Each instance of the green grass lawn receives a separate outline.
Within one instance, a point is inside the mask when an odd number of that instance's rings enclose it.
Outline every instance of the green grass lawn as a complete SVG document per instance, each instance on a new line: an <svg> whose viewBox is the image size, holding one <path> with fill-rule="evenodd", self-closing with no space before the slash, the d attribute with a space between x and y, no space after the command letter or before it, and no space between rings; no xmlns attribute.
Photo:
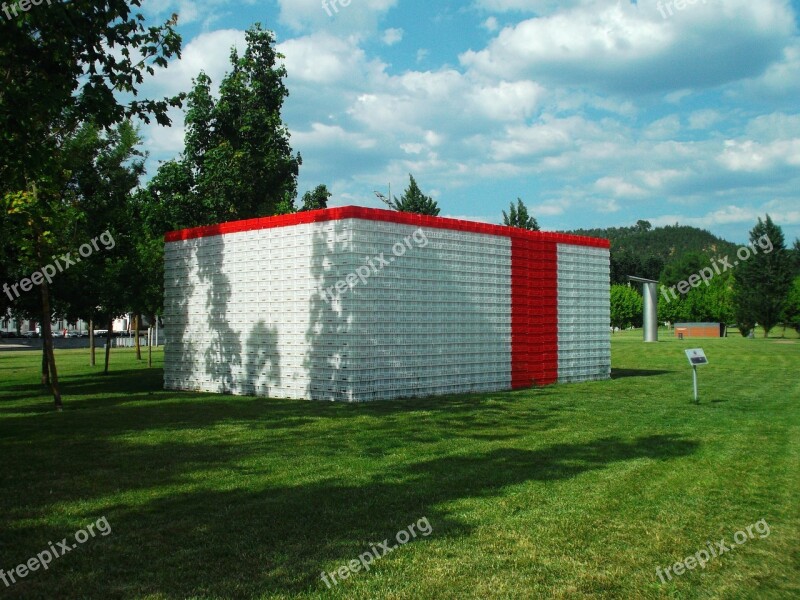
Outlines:
<svg viewBox="0 0 800 600"><path fill-rule="evenodd" d="M796 340L730 339L642 344L638 331L613 338L614 380L516 392L349 405L162 392L161 354L156 355L158 368L148 370L127 351L114 351L110 377L88 367L85 351L58 352L66 408L61 415L52 411L50 398L37 383L38 353L0 352L0 567L6 572L105 516L112 533L97 536L8 588L0 580L0 598L361 598L366 599L569 598L800 598L800 343ZM329 590L319 574L334 571L424 517L433 528ZM735 533L764 519L770 535L753 539L663 584L655 572L706 548L708 540L732 542ZM712 363L700 370L701 404L692 403L691 372L682 349L702 345Z"/></svg>

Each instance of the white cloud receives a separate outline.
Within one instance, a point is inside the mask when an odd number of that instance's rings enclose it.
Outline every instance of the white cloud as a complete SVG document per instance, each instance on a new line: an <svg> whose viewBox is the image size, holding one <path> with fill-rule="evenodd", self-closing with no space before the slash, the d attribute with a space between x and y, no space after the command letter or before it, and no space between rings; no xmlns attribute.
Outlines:
<svg viewBox="0 0 800 600"><path fill-rule="evenodd" d="M737 229L744 230L749 229L761 218L768 214L772 217L773 221L783 225L800 225L800 209L783 201L770 201L756 206L726 205L699 216L689 216L678 214L663 215L651 217L647 219L655 226L671 225L677 222L683 225L688 225L703 228L710 228L723 224L733 224L742 225Z"/></svg>
<svg viewBox="0 0 800 600"><path fill-rule="evenodd" d="M675 136L680 132L681 128L680 118L676 115L669 115L650 124L644 131L644 136L650 139L669 139Z"/></svg>
<svg viewBox="0 0 800 600"><path fill-rule="evenodd" d="M325 32L319 32L308 36L291 39L279 45L278 49L285 57L284 63L289 74L289 81L298 80L315 84L341 84L358 85L362 78L370 76L370 71L382 71L383 67L381 63L368 61L365 53L353 39L344 39ZM356 73L360 77L353 77Z"/></svg>
<svg viewBox="0 0 800 600"><path fill-rule="evenodd" d="M800 167L800 139L774 141L769 144L762 144L751 140L741 141L730 140L725 142L725 149L718 159L721 164L732 171L756 172L770 170L780 166Z"/></svg>
<svg viewBox="0 0 800 600"><path fill-rule="evenodd" d="M148 87L157 88L160 94L172 95L190 90L192 82L202 70L211 78L216 91L225 73L231 71L230 56L231 49L235 48L242 53L246 46L244 31L229 29L223 29L207 33L202 33L185 45L181 60L171 60L167 69L157 69L155 77L148 83Z"/></svg>
<svg viewBox="0 0 800 600"><path fill-rule="evenodd" d="M383 34L382 41L386 46L392 46L398 43L403 40L404 34L404 30L400 28L390 28L385 30Z"/></svg>
<svg viewBox="0 0 800 600"><path fill-rule="evenodd" d="M530 77L543 81L628 93L671 92L684 89L707 88L759 74L781 55L784 46L794 31L792 11L782 0L766 0L756 3L749 0L727 0L725 4L705 5L698 4L680 15L665 21L652 3L641 3L638 8L625 4L596 0L548 15L528 19L505 29L484 50L464 52L460 58L462 65L488 76L516 79ZM742 57L731 61L731 56Z"/></svg>
<svg viewBox="0 0 800 600"><path fill-rule="evenodd" d="M618 198L640 198L646 195L645 190L627 181L621 177L603 177L596 182L595 186L598 191L609 193Z"/></svg>
<svg viewBox="0 0 800 600"><path fill-rule="evenodd" d="M487 18L483 23L482 26L488 31L493 33L497 31L500 27L499 23L496 17L492 17Z"/></svg>
<svg viewBox="0 0 800 600"><path fill-rule="evenodd" d="M690 114L688 124L689 128L693 130L704 130L711 127L723 119L718 110L708 109L694 111Z"/></svg>
<svg viewBox="0 0 800 600"><path fill-rule="evenodd" d="M377 144L376 140L370 138L364 135L345 131L341 126L331 126L319 123L313 123L309 131L302 132L292 131L292 142L305 148L325 148L334 151L343 146L351 147L363 150L374 148Z"/></svg>

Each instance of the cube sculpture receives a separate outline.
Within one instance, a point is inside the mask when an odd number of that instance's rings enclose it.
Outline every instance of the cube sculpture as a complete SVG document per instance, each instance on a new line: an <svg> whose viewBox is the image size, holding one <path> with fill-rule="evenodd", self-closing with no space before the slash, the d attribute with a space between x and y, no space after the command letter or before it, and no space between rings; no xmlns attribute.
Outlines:
<svg viewBox="0 0 800 600"><path fill-rule="evenodd" d="M609 242L605 240L524 230L488 224L357 207L344 207L172 232L165 237L165 389L353 402L456 393L508 390L555 383L607 379L610 374Z"/></svg>

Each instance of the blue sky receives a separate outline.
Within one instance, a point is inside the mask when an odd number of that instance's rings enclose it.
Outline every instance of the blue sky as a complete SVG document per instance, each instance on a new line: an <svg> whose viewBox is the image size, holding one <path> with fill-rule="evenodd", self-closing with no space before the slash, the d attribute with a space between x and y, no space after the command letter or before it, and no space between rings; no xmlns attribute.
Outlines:
<svg viewBox="0 0 800 600"><path fill-rule="evenodd" d="M148 82L143 91L152 96L188 90L202 68L217 84L228 69L230 47L243 47L244 31L256 21L275 31L288 73L289 92L283 115L292 135L292 147L303 155L299 194L323 182L333 191L332 205L382 206L372 191L402 193L412 172L424 191L437 199L444 215L498 223L510 202L521 196L545 229L624 226L645 218L656 225L679 223L702 227L735 242L743 242L758 216L768 213L782 226L789 242L800 235L800 0L697 0L693 2L644 0L488 0L425 2L421 0L353 0L324 8L321 0L145 0L144 12L155 21L179 12L184 56ZM172 158L183 149L183 115L177 110L171 130L148 125L142 131L153 174L157 160Z"/></svg>

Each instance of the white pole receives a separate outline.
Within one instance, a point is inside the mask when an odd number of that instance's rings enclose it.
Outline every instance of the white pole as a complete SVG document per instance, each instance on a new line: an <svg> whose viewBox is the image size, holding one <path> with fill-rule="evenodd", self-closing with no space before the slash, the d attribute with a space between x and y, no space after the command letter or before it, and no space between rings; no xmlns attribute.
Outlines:
<svg viewBox="0 0 800 600"><path fill-rule="evenodd" d="M158 326L158 322L159 320L157 316L155 318L155 346L158 347L158 330L159 332Z"/></svg>
<svg viewBox="0 0 800 600"><path fill-rule="evenodd" d="M656 283L644 283L643 288L643 294L644 308L643 320L644 342L658 342L658 318L657 313L658 295Z"/></svg>

